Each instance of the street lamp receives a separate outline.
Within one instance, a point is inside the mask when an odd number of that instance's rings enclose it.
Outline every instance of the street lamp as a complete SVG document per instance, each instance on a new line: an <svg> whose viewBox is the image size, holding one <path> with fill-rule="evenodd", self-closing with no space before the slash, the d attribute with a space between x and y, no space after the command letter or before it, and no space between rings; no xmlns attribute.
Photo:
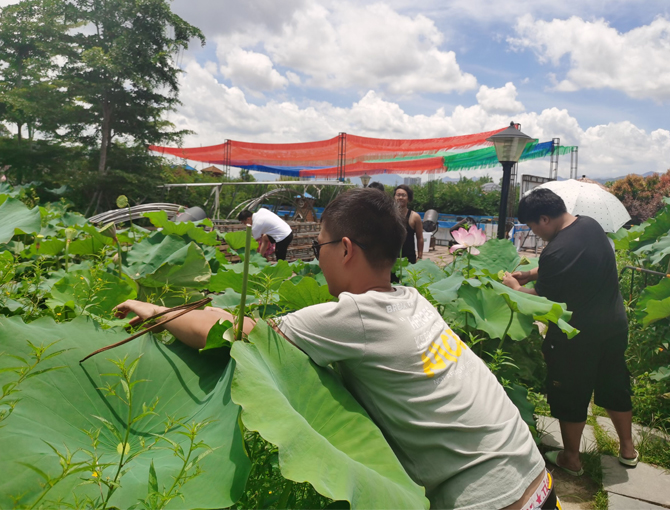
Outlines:
<svg viewBox="0 0 670 510"><path fill-rule="evenodd" d="M512 166L517 163L527 144L534 139L519 131L516 127L514 122L511 122L509 127L502 131L486 139L494 144L498 161L502 164L503 170L503 179L501 193L501 199L499 211L498 230L498 239L504 239L506 232L507 208Z"/></svg>
<svg viewBox="0 0 670 510"><path fill-rule="evenodd" d="M365 188L367 187L371 179L371 175L370 177L367 173L365 173L360 177L363 187Z"/></svg>

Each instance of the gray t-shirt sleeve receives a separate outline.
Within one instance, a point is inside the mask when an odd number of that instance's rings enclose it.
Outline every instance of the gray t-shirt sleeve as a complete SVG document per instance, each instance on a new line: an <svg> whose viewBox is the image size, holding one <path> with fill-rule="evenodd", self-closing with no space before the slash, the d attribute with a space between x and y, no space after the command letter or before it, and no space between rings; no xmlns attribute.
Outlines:
<svg viewBox="0 0 670 510"><path fill-rule="evenodd" d="M280 331L292 342L302 350L316 363L321 366L326 366L335 362L360 360L365 352L365 333L360 313L354 300L349 295L341 295L339 302L325 303L311 306L277 319L276 323Z"/></svg>

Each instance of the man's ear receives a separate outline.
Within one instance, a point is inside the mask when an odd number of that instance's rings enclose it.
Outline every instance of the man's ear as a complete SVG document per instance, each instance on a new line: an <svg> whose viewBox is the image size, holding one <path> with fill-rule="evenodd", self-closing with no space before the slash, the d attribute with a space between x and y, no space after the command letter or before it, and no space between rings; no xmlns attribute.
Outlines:
<svg viewBox="0 0 670 510"><path fill-rule="evenodd" d="M342 241L344 248L344 258L343 262L346 263L350 261L353 256L354 251L353 248L353 244L351 240L347 237L342 237Z"/></svg>

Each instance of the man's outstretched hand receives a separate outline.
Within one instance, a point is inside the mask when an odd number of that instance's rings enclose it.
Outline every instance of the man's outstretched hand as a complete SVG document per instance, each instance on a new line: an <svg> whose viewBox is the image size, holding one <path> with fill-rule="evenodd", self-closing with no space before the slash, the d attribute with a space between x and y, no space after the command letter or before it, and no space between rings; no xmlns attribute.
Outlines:
<svg viewBox="0 0 670 510"><path fill-rule="evenodd" d="M131 324L146 320L148 318L165 310L166 308L150 303L143 302L135 300L128 300L116 306L114 310L116 318L123 319L130 313L134 313L140 319L131 321Z"/></svg>

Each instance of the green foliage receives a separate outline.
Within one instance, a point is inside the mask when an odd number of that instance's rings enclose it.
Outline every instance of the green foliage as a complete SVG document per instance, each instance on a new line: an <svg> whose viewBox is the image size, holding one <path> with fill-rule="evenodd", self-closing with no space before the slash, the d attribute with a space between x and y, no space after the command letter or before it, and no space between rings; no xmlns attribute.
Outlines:
<svg viewBox="0 0 670 510"><path fill-rule="evenodd" d="M438 181L430 181L425 184L413 187L414 199L411 205L413 209L425 211L431 209L446 213L466 215L497 215L500 201L500 191L486 193L482 192L482 186L491 180L487 177L476 180L464 178L455 183Z"/></svg>
<svg viewBox="0 0 670 510"><path fill-rule="evenodd" d="M11 197L6 197L0 206L0 216L3 220L0 224L0 245L9 242L15 235L35 233L40 231L41 225L41 215L38 207L29 210L21 201Z"/></svg>
<svg viewBox="0 0 670 510"><path fill-rule="evenodd" d="M279 304L294 310L298 310L308 306L323 303L334 300L328 291L327 285L320 285L315 279L308 277L304 277L295 285L290 279L281 284L278 291L279 295Z"/></svg>
<svg viewBox="0 0 670 510"><path fill-rule="evenodd" d="M279 464L285 478L298 482L308 481L321 493L332 499L350 501L352 508L429 508L423 489L415 484L404 471L379 430L373 424L365 412L330 371L317 366L302 352L281 338L264 323L259 323L250 336L250 344L237 342L233 346L231 354L237 363L232 389L232 399L242 406L241 420L248 429L255 431L279 448ZM310 398L304 397L306 389Z"/></svg>
<svg viewBox="0 0 670 510"><path fill-rule="evenodd" d="M0 356L2 385L13 392L2 398L3 409L11 406L12 411L3 421L1 470L14 473L2 481L0 487L0 506L64 506L69 504L97 508L109 507L128 508L143 499L148 507L162 508L175 498L184 497L192 508L219 508L230 505L240 497L249 466L237 421L238 407L230 401L229 387L234 365L226 363L226 356L203 356L179 343L164 347L149 335L104 356L97 356L80 365L77 361L91 351L125 337L123 331L101 330L91 319L81 318L61 325L44 318L27 325L18 318L2 318L0 322L0 342L12 355Z"/></svg>

